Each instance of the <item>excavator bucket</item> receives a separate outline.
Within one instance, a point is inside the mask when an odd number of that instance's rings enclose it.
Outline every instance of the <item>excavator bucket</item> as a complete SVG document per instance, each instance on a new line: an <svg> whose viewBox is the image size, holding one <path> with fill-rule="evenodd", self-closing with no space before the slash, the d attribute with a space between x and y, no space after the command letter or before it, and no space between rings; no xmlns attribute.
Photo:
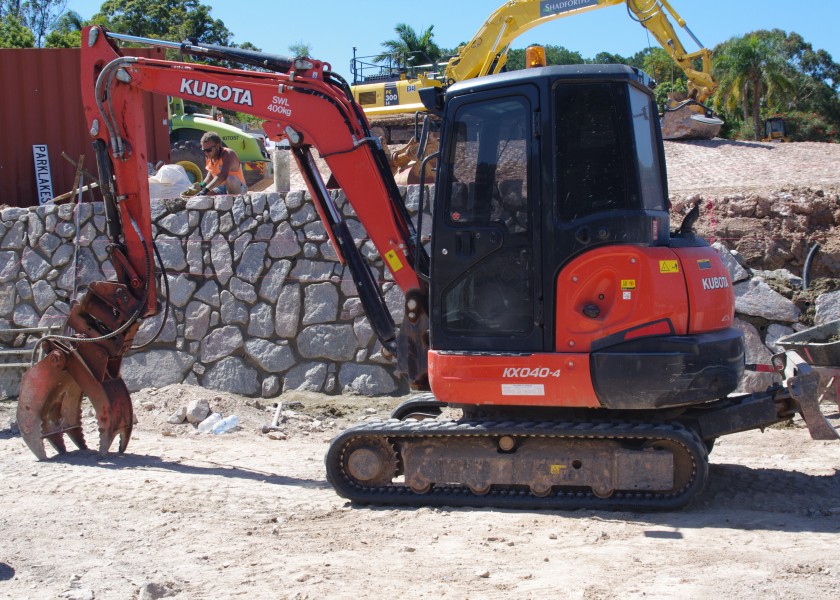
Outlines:
<svg viewBox="0 0 840 600"><path fill-rule="evenodd" d="M17 418L20 431L26 444L39 460L48 459L43 442L45 438L60 455L67 452L63 437L65 433L80 450L87 449L81 422L81 403L83 395L88 397L95 410L100 437L98 451L103 456L107 453L115 438L120 435L118 451L123 454L130 438L133 424L133 411L129 391L120 377L99 381L91 372L77 351L63 346L59 346L23 375L18 403Z"/></svg>
<svg viewBox="0 0 840 600"><path fill-rule="evenodd" d="M711 110L694 100L687 100L679 101L669 98L662 116L661 125L663 139L668 140L699 139L712 139L718 135L723 124L722 120L714 116Z"/></svg>
<svg viewBox="0 0 840 600"><path fill-rule="evenodd" d="M784 374L786 385L797 406L797 410L801 415L813 440L840 440L840 434L825 417L820 408L820 401L818 391L821 380L819 373L815 370L795 350L787 350L784 354L785 359Z"/></svg>
<svg viewBox="0 0 840 600"><path fill-rule="evenodd" d="M405 144L405 145L390 153L389 162L397 185L408 185L419 184L421 180L422 156L419 156L421 144L415 137ZM423 149L423 155L429 155L437 151L439 144L438 136L429 136ZM434 182L434 172L430 163L426 167L426 172L424 176L424 182Z"/></svg>
<svg viewBox="0 0 840 600"><path fill-rule="evenodd" d="M420 176L421 170L421 163L417 161L404 167L397 169L394 175L395 182L399 185L403 186L419 184L421 180ZM434 174L431 167L427 166L425 178L426 183L434 181Z"/></svg>

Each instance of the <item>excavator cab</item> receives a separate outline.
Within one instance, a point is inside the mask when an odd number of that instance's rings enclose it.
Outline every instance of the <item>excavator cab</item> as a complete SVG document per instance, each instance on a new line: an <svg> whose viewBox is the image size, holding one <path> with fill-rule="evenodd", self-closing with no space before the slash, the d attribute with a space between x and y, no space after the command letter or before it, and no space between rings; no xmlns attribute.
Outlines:
<svg viewBox="0 0 840 600"><path fill-rule="evenodd" d="M740 333L731 327L729 287L687 294L683 278L709 276L725 279L725 272L713 249L697 238L671 240L664 155L656 109L644 73L622 65L579 65L532 69L456 84L447 90L433 232L430 289L431 348L439 368L455 353L476 353L475 362L499 352L543 354L548 361L571 357L590 368L580 372L580 394L563 402L601 407L646 408L711 400L733 391L742 373L743 352ZM432 389L447 401L448 380L463 366L453 359L452 369L438 368L430 373ZM706 324L685 320L695 308L710 316ZM680 271L679 264L708 266L708 273ZM541 403L559 402L546 394ZM498 403L510 400L495 394ZM670 377L667 390L662 375Z"/></svg>

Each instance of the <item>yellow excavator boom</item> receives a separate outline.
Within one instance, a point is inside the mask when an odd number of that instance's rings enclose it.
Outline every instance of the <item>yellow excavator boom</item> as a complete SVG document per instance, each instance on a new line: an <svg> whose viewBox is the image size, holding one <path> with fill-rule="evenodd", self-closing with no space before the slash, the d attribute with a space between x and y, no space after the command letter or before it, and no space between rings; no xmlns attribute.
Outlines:
<svg viewBox="0 0 840 600"><path fill-rule="evenodd" d="M493 12L468 43L460 48L458 55L448 61L442 74L430 72L396 82L364 84L354 86L354 95L369 117L410 113L425 110L419 98L419 88L439 86L499 72L507 62L507 54L512 42L525 32L547 22L610 6L625 4L630 16L650 32L688 77L689 98L702 103L715 91L716 84L711 75L711 52L701 44L686 26L685 22L667 0L558 0L554 2L542 0L510 0ZM669 18L669 13L679 26L685 29L701 49L690 53L685 49ZM702 69L695 69L695 59L702 59Z"/></svg>

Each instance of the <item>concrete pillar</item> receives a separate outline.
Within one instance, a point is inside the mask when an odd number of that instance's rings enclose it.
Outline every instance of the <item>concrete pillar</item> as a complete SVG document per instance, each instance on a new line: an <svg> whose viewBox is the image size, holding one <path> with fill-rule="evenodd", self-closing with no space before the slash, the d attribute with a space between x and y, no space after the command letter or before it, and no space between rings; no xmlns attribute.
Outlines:
<svg viewBox="0 0 840 600"><path fill-rule="evenodd" d="M273 151L274 184L276 192L288 192L290 188L290 153L288 148L283 147L276 147Z"/></svg>

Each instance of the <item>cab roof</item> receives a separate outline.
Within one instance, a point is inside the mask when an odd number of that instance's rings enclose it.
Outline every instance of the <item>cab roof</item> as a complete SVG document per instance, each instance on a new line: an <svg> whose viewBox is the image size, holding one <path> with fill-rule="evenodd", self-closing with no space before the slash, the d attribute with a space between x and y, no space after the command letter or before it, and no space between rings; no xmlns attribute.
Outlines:
<svg viewBox="0 0 840 600"><path fill-rule="evenodd" d="M575 65L558 65L518 70L461 81L450 86L447 90L447 97L459 95L468 91L472 92L531 81L544 78L554 81L558 79L579 80L627 81L648 88L652 87L652 79L641 70L621 64L577 64Z"/></svg>

